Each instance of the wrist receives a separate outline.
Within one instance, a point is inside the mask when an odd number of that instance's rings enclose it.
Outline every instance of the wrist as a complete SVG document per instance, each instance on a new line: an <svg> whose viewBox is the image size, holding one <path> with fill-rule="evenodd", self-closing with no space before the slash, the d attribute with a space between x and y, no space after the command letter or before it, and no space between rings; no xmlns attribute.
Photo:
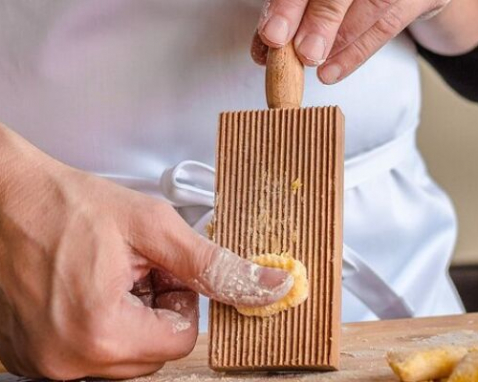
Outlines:
<svg viewBox="0 0 478 382"><path fill-rule="evenodd" d="M0 204L3 204L7 199L11 199L28 185L33 185L38 182L35 179L41 178L41 174L49 171L56 162L43 153L4 125L0 124Z"/></svg>

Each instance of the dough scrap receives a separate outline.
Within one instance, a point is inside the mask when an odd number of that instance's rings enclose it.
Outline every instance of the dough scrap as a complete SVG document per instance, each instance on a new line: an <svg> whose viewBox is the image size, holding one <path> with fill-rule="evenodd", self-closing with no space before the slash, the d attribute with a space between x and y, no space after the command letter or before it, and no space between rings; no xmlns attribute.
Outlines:
<svg viewBox="0 0 478 382"><path fill-rule="evenodd" d="M478 382L478 351L474 350L467 354L458 364L453 371L448 380L448 382Z"/></svg>
<svg viewBox="0 0 478 382"><path fill-rule="evenodd" d="M452 372L455 367L466 355L468 351L467 347L455 346L442 346L438 347L410 350L392 351L388 352L387 357L387 361L392 369L401 381L412 382L434 380L448 377Z"/></svg>
<svg viewBox="0 0 478 382"><path fill-rule="evenodd" d="M237 311L242 315L251 316L267 317L292 307L296 307L307 299L309 291L309 286L307 276L307 271L303 263L293 258L286 252L279 254L267 254L255 256L249 259L254 263L263 266L282 269L287 271L294 277L294 283L288 294L278 301L270 305L261 307L246 307L236 306Z"/></svg>
<svg viewBox="0 0 478 382"><path fill-rule="evenodd" d="M298 191L303 185L299 178L298 178L292 182L291 185L291 189L294 195L296 195Z"/></svg>

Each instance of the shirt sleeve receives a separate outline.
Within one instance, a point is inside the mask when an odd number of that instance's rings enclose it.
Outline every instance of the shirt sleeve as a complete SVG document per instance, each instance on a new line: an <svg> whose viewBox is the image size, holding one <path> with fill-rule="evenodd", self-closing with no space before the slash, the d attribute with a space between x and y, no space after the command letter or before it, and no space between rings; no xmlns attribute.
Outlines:
<svg viewBox="0 0 478 382"><path fill-rule="evenodd" d="M457 56L444 56L433 53L417 43L419 54L433 66L450 87L454 89L457 93L471 101L478 102L478 47L471 51L465 54Z"/></svg>

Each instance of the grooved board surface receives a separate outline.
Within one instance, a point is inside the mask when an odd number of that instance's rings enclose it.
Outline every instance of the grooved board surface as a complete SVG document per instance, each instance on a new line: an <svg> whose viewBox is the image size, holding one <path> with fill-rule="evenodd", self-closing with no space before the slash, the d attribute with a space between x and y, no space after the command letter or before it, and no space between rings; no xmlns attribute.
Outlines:
<svg viewBox="0 0 478 382"><path fill-rule="evenodd" d="M209 365L216 370L262 370L333 369L338 367L339 357L342 233L343 155L343 116L337 107L325 108L279 109L260 111L230 112L221 114L218 136L216 164L216 204L214 226L214 238L217 243L230 249L245 258L255 254L287 252L306 266L310 285L309 298L301 305L267 318L241 316L234 308L212 301L210 307L209 348Z"/></svg>

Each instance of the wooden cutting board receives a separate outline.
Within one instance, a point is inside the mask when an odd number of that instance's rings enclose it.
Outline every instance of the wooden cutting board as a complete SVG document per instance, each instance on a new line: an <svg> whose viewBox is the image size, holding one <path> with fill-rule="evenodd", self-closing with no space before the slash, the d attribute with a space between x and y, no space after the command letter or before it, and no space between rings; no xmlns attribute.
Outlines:
<svg viewBox="0 0 478 382"><path fill-rule="evenodd" d="M387 351L393 348L415 347L448 343L462 343L471 342L478 343L478 313L472 314L440 317L347 324L342 326L341 370L337 372L290 374L254 373L242 374L232 374L216 373L210 370L207 365L207 340L205 335L200 336L195 350L185 359L169 363L159 372L151 376L136 379L135 382L213 382L217 381L226 382L238 381L263 382L267 380L276 381L304 382L315 381L365 381L369 382L390 381L397 381L385 361L384 356ZM0 374L0 382L17 382L19 379L7 374Z"/></svg>

